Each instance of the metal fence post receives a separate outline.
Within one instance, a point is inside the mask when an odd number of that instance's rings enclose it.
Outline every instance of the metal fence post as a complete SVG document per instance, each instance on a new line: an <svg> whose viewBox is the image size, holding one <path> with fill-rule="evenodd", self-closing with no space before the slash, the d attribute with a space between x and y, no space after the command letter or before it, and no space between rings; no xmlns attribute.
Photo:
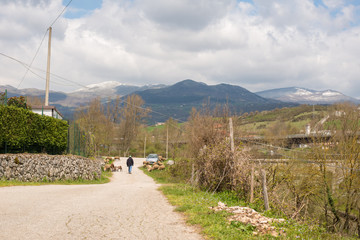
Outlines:
<svg viewBox="0 0 360 240"><path fill-rule="evenodd" d="M4 105L7 106L7 100L8 102L7 95L7 89L5 89L5 96L4 101Z"/></svg>

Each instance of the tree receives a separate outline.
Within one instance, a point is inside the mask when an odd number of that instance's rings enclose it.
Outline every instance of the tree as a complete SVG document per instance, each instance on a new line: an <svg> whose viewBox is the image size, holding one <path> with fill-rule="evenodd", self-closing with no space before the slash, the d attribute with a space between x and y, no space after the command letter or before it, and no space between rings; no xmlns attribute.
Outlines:
<svg viewBox="0 0 360 240"><path fill-rule="evenodd" d="M333 133L332 142L335 145L330 149L332 153L332 159L335 156L340 167L338 173L340 175L339 190L338 194L336 196L341 207L344 208L344 214L338 213L339 215L343 215L345 219L343 229L347 231L350 229L350 221L351 215L354 211L358 212L357 216L360 216L360 193L359 189L360 185L360 177L359 173L360 165L360 146L359 142L360 124L360 113L358 107L352 104L347 103L345 104L339 104L334 106L334 117L337 118L330 122L331 123L329 127ZM360 231L360 226L358 226L358 231ZM360 223L360 219L358 219L358 223Z"/></svg>
<svg viewBox="0 0 360 240"><path fill-rule="evenodd" d="M167 144L168 150L168 156L171 156L172 158L176 158L175 157L176 152L181 140L182 129L181 128L177 121L172 118L170 118L165 122L164 129L164 133Z"/></svg>
<svg viewBox="0 0 360 240"><path fill-rule="evenodd" d="M29 107L26 102L26 98L23 96L17 97L16 96L9 98L7 101L7 105L9 106L13 106L25 109L29 109Z"/></svg>
<svg viewBox="0 0 360 240"><path fill-rule="evenodd" d="M192 158L196 158L204 146L214 145L219 142L227 136L228 122L228 116L227 107L222 108L218 106L213 110L210 110L210 107L208 105L204 105L202 110L198 111L194 108L192 109L190 117L186 125L186 138L188 142L188 155Z"/></svg>
<svg viewBox="0 0 360 240"><path fill-rule="evenodd" d="M131 145L134 140L139 132L139 128L142 123L144 119L148 114L150 110L149 108L143 108L144 103L143 99L138 95L131 95L127 97L127 98L119 112L119 115L115 114L112 115L116 120L118 117L120 122L119 127L120 144L122 151L128 152Z"/></svg>
<svg viewBox="0 0 360 240"><path fill-rule="evenodd" d="M89 106L84 108L84 107L78 109L77 113L75 118L80 127L86 134L87 147L87 151L88 155L96 155L96 151L105 151L105 149L109 149L113 139L113 130L114 126L112 122L105 116L104 109L103 105L101 103L99 97L90 102Z"/></svg>
<svg viewBox="0 0 360 240"><path fill-rule="evenodd" d="M359 172L360 168L360 146L359 142L360 124L360 113L357 106L349 103L336 104L332 108L332 113L323 128L317 132L317 136L314 140L313 155L319 165L319 171L322 177L322 181L324 201L324 219L329 230L334 231L344 231L349 233L360 232L360 220L358 216L360 216L360 176Z"/></svg>
<svg viewBox="0 0 360 240"><path fill-rule="evenodd" d="M35 106L39 106L43 105L43 101L40 97L34 96L27 96L27 104L32 107Z"/></svg>

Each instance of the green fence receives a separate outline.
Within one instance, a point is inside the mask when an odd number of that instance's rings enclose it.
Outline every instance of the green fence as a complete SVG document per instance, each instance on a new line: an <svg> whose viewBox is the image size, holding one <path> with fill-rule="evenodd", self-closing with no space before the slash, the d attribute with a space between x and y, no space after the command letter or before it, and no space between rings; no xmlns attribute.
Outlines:
<svg viewBox="0 0 360 240"><path fill-rule="evenodd" d="M86 137L86 135L84 131L82 131L79 125L73 121L70 125L69 127L68 134L68 153L76 155L87 156Z"/></svg>

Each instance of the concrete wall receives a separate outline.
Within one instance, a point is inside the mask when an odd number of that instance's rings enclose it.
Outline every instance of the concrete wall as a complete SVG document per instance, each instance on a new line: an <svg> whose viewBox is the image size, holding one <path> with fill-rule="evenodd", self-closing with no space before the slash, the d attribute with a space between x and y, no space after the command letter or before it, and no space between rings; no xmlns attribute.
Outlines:
<svg viewBox="0 0 360 240"><path fill-rule="evenodd" d="M91 180L99 178L101 175L101 167L103 163L98 160L93 160L79 156L69 155L57 155L35 154L0 154L0 179L27 181L42 181L46 180L50 181L59 180L69 180L82 179Z"/></svg>

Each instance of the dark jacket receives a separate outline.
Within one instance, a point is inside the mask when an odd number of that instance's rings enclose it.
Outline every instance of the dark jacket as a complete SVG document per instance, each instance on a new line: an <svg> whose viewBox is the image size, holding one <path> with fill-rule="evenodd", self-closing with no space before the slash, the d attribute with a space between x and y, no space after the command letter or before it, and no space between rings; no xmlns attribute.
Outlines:
<svg viewBox="0 0 360 240"><path fill-rule="evenodd" d="M127 160L127 163L126 163L128 167L131 166L135 165L134 164L134 162L132 158L130 156Z"/></svg>

